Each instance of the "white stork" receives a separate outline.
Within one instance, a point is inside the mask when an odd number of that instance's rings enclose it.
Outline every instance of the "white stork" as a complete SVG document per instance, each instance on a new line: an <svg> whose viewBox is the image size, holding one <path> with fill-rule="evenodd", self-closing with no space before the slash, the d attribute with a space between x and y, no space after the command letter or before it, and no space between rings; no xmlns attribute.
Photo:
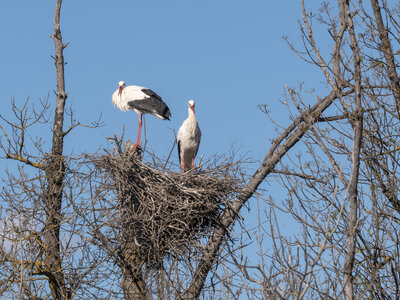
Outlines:
<svg viewBox="0 0 400 300"><path fill-rule="evenodd" d="M170 111L168 107L161 97L153 91L147 88L139 86L126 86L124 81L119 81L119 88L113 93L112 97L112 101L121 111L134 110L138 114L139 122L139 126L138 130L137 141L135 147L141 147L141 138L142 118L142 114L149 113L163 120L167 119L168 121L171 115Z"/></svg>
<svg viewBox="0 0 400 300"><path fill-rule="evenodd" d="M198 151L200 143L201 136L201 132L199 127L197 121L195 114L195 102L192 100L188 100L188 117L183 123L178 132L177 138L178 148L178 154L181 168L182 172L187 171L194 167L194 160Z"/></svg>

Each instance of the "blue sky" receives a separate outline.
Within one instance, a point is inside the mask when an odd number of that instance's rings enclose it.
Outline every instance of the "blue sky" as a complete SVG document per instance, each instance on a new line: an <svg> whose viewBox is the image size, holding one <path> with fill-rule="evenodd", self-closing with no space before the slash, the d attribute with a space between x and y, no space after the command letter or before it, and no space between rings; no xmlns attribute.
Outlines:
<svg viewBox="0 0 400 300"><path fill-rule="evenodd" d="M66 89L68 93L67 107L72 107L75 118L88 125L101 115L105 126L98 129L77 128L65 140L65 152L78 154L84 151L91 152L108 147L106 136L120 135L125 123L126 137L135 142L138 124L135 112L122 112L112 105L111 96L118 86L118 81L123 80L129 85L140 85L152 89L160 95L168 105L172 114L171 122L163 121L151 116L145 116L147 149L162 157L167 157L174 141L174 134L187 116L187 101L193 98L196 102L196 114L202 133L202 139L199 154L208 157L230 151L233 145L254 160L262 160L270 145L271 140L277 136L272 123L256 106L267 103L274 118L284 125L290 123L288 112L280 102L283 98L284 85L294 86L303 81L306 88L321 87L321 73L317 68L302 61L291 51L281 37L286 36L297 45L301 46L298 21L301 17L300 1L230 0L210 0L88 1L65 1L62 8L61 27L64 42L69 44L64 53L67 64L65 68ZM29 97L34 103L49 96L50 104L56 103L53 91L56 87L55 68L51 57L54 53L54 44L50 36L53 32L53 17L55 1L15 1L0 1L0 70L2 116L9 117L9 101L13 96L19 104ZM51 136L51 128L49 124L30 133L47 138ZM273 194L276 185L270 182L268 188ZM0 164L3 168L11 162L1 159ZM177 154L174 150L173 160L178 161ZM315 99L305 99L310 103L314 103ZM47 150L51 146L48 138Z"/></svg>
<svg viewBox="0 0 400 300"><path fill-rule="evenodd" d="M282 98L284 84L294 85L320 75L317 70L298 59L281 38L286 35L299 44L298 20L301 16L300 4L295 1L282 1L278 4L273 1L175 1L63 1L61 23L64 42L69 44L64 53L66 63L66 87L75 117L83 123L92 123L101 113L105 126L95 131L84 128L78 129L67 138L66 151L78 152L84 150L91 152L106 145L105 137L121 133L124 123L126 127L126 137L135 140L137 129L137 115L133 112L121 112L111 104L111 95L117 88L118 81L123 80L130 84L142 85L152 89L162 96L172 112L172 122L158 120L152 116L146 116L146 134L148 148L162 156L167 154L174 140L173 130L177 131L187 114L187 101L193 98L196 102L196 112L203 135L199 153L207 156L228 151L233 143L256 159L262 159L270 140L276 136L271 123L257 108L258 104L268 103L275 117L287 124L287 113L279 103ZM48 37L52 34L54 2L39 3L30 1L5 1L0 4L0 29L3 47L0 51L1 78L2 86L0 97L5 109L12 96L18 101L23 101L29 96L33 101L50 96L50 102L54 104L55 70L51 56L54 52L53 40Z"/></svg>

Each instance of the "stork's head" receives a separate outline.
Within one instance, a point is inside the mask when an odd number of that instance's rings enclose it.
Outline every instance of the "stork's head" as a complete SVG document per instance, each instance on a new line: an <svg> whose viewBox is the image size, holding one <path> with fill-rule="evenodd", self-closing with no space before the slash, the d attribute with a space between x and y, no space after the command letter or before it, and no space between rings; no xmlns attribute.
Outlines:
<svg viewBox="0 0 400 300"><path fill-rule="evenodd" d="M193 112L194 114L195 112L195 108L194 110L195 104L194 100L189 100L188 102L188 106Z"/></svg>
<svg viewBox="0 0 400 300"><path fill-rule="evenodd" d="M119 84L119 88L118 95L121 95L122 91L125 87L125 82L124 81L120 81Z"/></svg>

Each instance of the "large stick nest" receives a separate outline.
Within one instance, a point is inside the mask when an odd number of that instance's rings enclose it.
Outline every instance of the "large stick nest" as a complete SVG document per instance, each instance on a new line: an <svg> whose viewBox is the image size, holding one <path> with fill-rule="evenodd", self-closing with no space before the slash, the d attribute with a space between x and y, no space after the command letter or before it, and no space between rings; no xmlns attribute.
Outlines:
<svg viewBox="0 0 400 300"><path fill-rule="evenodd" d="M119 210L117 220L120 233L119 243L135 253L140 253L141 261L151 266L159 266L165 257L179 257L200 246L200 240L207 235L219 224L220 216L224 209L238 192L240 188L239 180L230 174L234 165L230 163L219 165L214 164L210 169L196 169L185 173L166 171L165 166L158 162L145 163L136 151L129 150L123 151L120 146L116 151L95 158L95 166L110 177L110 184L116 195L118 203L117 208Z"/></svg>

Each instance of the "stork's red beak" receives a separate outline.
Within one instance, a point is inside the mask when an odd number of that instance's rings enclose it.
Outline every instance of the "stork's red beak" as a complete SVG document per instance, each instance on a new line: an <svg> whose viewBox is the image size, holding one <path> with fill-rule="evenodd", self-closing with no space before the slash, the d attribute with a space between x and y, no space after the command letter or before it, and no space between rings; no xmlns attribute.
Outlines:
<svg viewBox="0 0 400 300"><path fill-rule="evenodd" d="M119 95L122 93L123 87L124 86L119 86L118 96Z"/></svg>
<svg viewBox="0 0 400 300"><path fill-rule="evenodd" d="M194 106L189 107L192 109L193 113L195 113L195 109Z"/></svg>

